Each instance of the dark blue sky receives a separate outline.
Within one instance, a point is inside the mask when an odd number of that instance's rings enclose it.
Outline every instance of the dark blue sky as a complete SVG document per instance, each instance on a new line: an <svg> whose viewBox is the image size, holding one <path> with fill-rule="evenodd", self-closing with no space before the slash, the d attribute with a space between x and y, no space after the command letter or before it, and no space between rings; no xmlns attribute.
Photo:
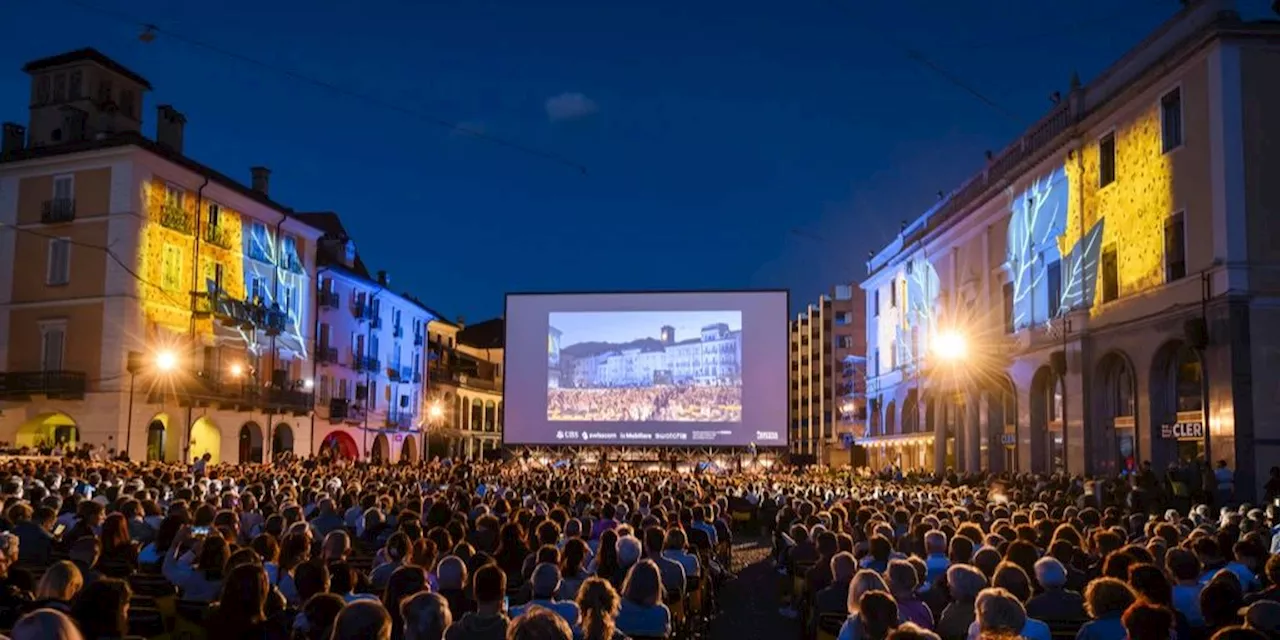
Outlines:
<svg viewBox="0 0 1280 640"><path fill-rule="evenodd" d="M28 81L18 68L27 60L83 46L96 47L147 77L156 88L147 100L144 131L154 132L154 105L169 102L187 115L187 154L247 182L251 164L272 167L272 196L297 209L340 212L371 269L388 269L395 284L445 313L475 320L500 314L506 291L737 288L790 288L796 308L837 282L862 279L866 254L983 164L983 150L997 149L1049 109L1048 94L1066 90L1073 69L1087 81L1179 7L1177 0L818 0L774 1L456 0L447 2L243 0L215 2L75 0L139 16L165 29L547 151L588 167L586 173L429 124L165 37L143 45L137 28L65 0L15 0L4 4L7 32L0 40L0 118L25 122ZM912 47L989 96L1012 115L1003 115L910 59Z"/></svg>

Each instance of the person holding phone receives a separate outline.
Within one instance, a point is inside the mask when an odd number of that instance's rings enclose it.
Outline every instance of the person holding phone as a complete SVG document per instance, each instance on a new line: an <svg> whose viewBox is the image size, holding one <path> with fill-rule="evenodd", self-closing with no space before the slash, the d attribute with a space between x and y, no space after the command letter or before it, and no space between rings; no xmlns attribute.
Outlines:
<svg viewBox="0 0 1280 640"><path fill-rule="evenodd" d="M55 522L56 515L52 509L42 506L34 510L27 503L18 503L9 509L8 516L15 524L12 531L18 537L22 554L19 560L22 565L47 566L50 561L50 556L55 547L62 532L57 530Z"/></svg>

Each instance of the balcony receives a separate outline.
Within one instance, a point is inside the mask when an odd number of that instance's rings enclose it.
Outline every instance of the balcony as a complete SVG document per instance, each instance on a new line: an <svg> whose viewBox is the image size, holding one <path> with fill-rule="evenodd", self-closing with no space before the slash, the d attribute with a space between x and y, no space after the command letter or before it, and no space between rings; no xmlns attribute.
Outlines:
<svg viewBox="0 0 1280 640"><path fill-rule="evenodd" d="M385 427L389 429L405 430L412 429L414 425L413 415L408 412L389 414L385 420Z"/></svg>
<svg viewBox="0 0 1280 640"><path fill-rule="evenodd" d="M404 332L403 330L403 326L398 324L393 327L392 333L394 338L399 338L403 337Z"/></svg>
<svg viewBox="0 0 1280 640"><path fill-rule="evenodd" d="M79 400L85 397L87 382L86 373L76 371L37 371L35 372L16 372L0 373L0 399L26 399L32 396L43 395L50 399Z"/></svg>
<svg viewBox="0 0 1280 640"><path fill-rule="evenodd" d="M304 274L304 268L297 255L291 254L287 254L282 258L280 267L284 269L296 274Z"/></svg>
<svg viewBox="0 0 1280 640"><path fill-rule="evenodd" d="M448 384L454 384L475 389L493 391L499 390L499 384L496 379L478 376L446 366L430 366L428 370L428 376L432 382Z"/></svg>
<svg viewBox="0 0 1280 640"><path fill-rule="evenodd" d="M354 317L358 320L369 320L373 315L371 306L367 304L357 302L352 305L351 310Z"/></svg>
<svg viewBox="0 0 1280 640"><path fill-rule="evenodd" d="M420 333L414 335L413 345L416 347L424 345L424 336Z"/></svg>
<svg viewBox="0 0 1280 640"><path fill-rule="evenodd" d="M283 387L273 386L260 387L250 381L240 380L223 380L216 374L209 372L199 372L178 390L179 404L183 406L202 407L214 406L234 411L259 411L276 414L306 415L311 409L314 401L312 392L304 391L302 381L294 381Z"/></svg>
<svg viewBox="0 0 1280 640"><path fill-rule="evenodd" d="M421 384L423 381L423 377L420 371L413 373L413 378L412 376L413 383L417 384Z"/></svg>
<svg viewBox="0 0 1280 640"><path fill-rule="evenodd" d="M70 198L57 198L44 201L42 205L41 218L41 222L45 224L50 224L68 222L73 221L75 217L75 200Z"/></svg>
<svg viewBox="0 0 1280 640"><path fill-rule="evenodd" d="M318 303L321 308L328 308L335 309L340 308L340 295L335 291L320 290L318 294Z"/></svg>
<svg viewBox="0 0 1280 640"><path fill-rule="evenodd" d="M382 325L381 317L376 314L372 313L372 310L370 310L369 317L370 324L372 329L380 329Z"/></svg>
<svg viewBox="0 0 1280 640"><path fill-rule="evenodd" d="M364 372L377 373L381 367L378 358L368 357L360 353L353 353L352 360L352 368L358 372Z"/></svg>
<svg viewBox="0 0 1280 640"><path fill-rule="evenodd" d="M403 381L401 377L401 372L398 366L394 364L387 370L388 379L392 382L399 382Z"/></svg>
<svg viewBox="0 0 1280 640"><path fill-rule="evenodd" d="M316 357L318 362L324 364L340 364L338 360L338 350L335 348L322 345L316 349Z"/></svg>
<svg viewBox="0 0 1280 640"><path fill-rule="evenodd" d="M220 225L213 225L205 228L202 234L203 241L209 244L225 249L231 249L232 245L231 235L225 228Z"/></svg>
<svg viewBox="0 0 1280 640"><path fill-rule="evenodd" d="M411 367L401 367L399 377L401 381L407 383L414 379L414 375L413 371Z"/></svg>
<svg viewBox="0 0 1280 640"><path fill-rule="evenodd" d="M197 318L215 317L225 326L237 327L245 331L260 330L271 336L281 335L287 327L288 321L287 315L275 305L271 307L232 298L224 293L213 291L192 293L194 300L194 313Z"/></svg>
<svg viewBox="0 0 1280 640"><path fill-rule="evenodd" d="M185 234L190 235L192 231L192 217L180 206L170 204L166 204L161 206L160 224L165 227L179 232Z"/></svg>

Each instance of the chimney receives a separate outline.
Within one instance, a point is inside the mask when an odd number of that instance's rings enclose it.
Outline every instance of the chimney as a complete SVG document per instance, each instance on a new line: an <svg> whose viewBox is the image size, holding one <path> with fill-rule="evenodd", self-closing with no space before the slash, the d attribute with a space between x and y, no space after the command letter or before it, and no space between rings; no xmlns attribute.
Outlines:
<svg viewBox="0 0 1280 640"><path fill-rule="evenodd" d="M383 270L379 270L377 273L377 279L380 286L384 287L388 286L389 282L387 271Z"/></svg>
<svg viewBox="0 0 1280 640"><path fill-rule="evenodd" d="M461 329L465 329L466 325L465 317L461 315L457 315L455 324Z"/></svg>
<svg viewBox="0 0 1280 640"><path fill-rule="evenodd" d="M158 105L157 110L156 142L161 145L179 154L183 153L184 128L186 121L185 116L170 105Z"/></svg>
<svg viewBox="0 0 1280 640"><path fill-rule="evenodd" d="M25 139L26 129L21 125L6 121L3 125L3 138L0 144L0 155L6 155L23 149L25 144Z"/></svg>
<svg viewBox="0 0 1280 640"><path fill-rule="evenodd" d="M269 168L258 166L256 167L251 167L252 182L251 185L252 189L264 196L269 196L269 180L271 172Z"/></svg>

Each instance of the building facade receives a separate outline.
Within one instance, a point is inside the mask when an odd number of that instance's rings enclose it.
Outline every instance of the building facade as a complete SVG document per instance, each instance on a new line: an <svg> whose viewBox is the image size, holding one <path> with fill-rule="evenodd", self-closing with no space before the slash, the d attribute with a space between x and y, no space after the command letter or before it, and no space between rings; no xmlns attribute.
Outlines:
<svg viewBox="0 0 1280 640"><path fill-rule="evenodd" d="M132 459L182 460L209 453L214 461L257 462L283 452L305 453L310 410L315 242L321 234L269 197L269 170L254 167L248 186L182 155L184 117L170 106L159 106L155 140L140 134L147 80L98 52L87 49L34 61L23 68L33 78L28 127L5 123L0 166L0 439L26 446L84 442L128 453Z"/></svg>
<svg viewBox="0 0 1280 640"><path fill-rule="evenodd" d="M470 460L480 459L499 450L502 446L503 402L504 323L500 318L469 325L460 320L456 323L437 318L428 324L428 368L427 415L434 417L429 420L432 450L437 455L449 455Z"/></svg>
<svg viewBox="0 0 1280 640"><path fill-rule="evenodd" d="M1227 0L1191 2L1088 86L1076 82L1051 112L999 154L989 154L985 168L911 223L867 264L867 323L870 465L877 467L1112 474L1148 460L1159 470L1208 455L1235 468L1239 494L1250 497L1280 450L1280 431L1268 396L1254 381L1276 379L1280 362L1270 356L1280 345L1275 301L1280 281L1269 266L1278 247L1268 230L1280 197L1280 186L1266 179L1280 164L1280 152L1265 145L1266 114L1279 109L1280 24L1242 20ZM945 338L949 349L930 350Z"/></svg>
<svg viewBox="0 0 1280 640"><path fill-rule="evenodd" d="M560 331L549 326L550 360L564 361L562 366L568 370L568 385L560 375L558 386L581 388L650 386L654 384L699 385L734 384L741 382L741 330L731 330L728 324L716 323L701 328L699 335L681 340L677 339L674 328L669 326L661 327L659 344L648 347L608 349L593 354L574 357L559 352Z"/></svg>
<svg viewBox="0 0 1280 640"><path fill-rule="evenodd" d="M791 435L790 450L794 453L809 455L826 464L848 464L851 460L851 446L854 440L861 437L865 428L866 408L864 354L866 350L866 338L863 293L856 285L838 285L790 322Z"/></svg>
<svg viewBox="0 0 1280 640"><path fill-rule="evenodd" d="M318 244L316 354L315 360L316 428L315 437L319 448L346 457L358 457L381 461L417 462L424 453L425 406L427 325L439 316L412 296L394 291L385 271L372 277L336 213L299 213L300 219L325 232Z"/></svg>

